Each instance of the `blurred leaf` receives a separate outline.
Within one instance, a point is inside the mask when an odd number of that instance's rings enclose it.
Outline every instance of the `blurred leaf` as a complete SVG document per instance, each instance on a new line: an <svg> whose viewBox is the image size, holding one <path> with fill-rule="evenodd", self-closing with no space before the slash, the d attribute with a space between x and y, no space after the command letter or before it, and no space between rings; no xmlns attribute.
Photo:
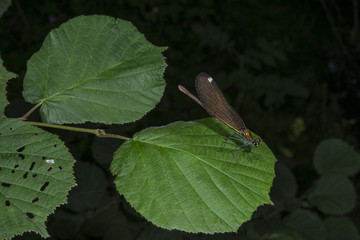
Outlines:
<svg viewBox="0 0 360 240"><path fill-rule="evenodd" d="M85 218L84 214L76 214L67 212L60 210L56 212L56 216L49 227L49 233L50 231L52 237L55 238L55 237L59 239L75 239L78 234L83 224L84 224Z"/></svg>
<svg viewBox="0 0 360 240"><path fill-rule="evenodd" d="M238 161L235 156L234 147L230 143L221 151L226 138L232 131L217 120L211 118L192 122L177 122L166 126L149 128L135 135L133 139L123 143L116 153L111 168L112 174L117 175L115 182L117 189L135 209L147 219L156 225L168 229L176 229L191 232L203 232L210 233L236 231L241 224L249 220L252 214L260 205L272 203L269 197L269 192L274 176L274 166L276 159L270 150L263 141L256 150L252 148L251 152L241 148L237 149Z"/></svg>
<svg viewBox="0 0 360 240"><path fill-rule="evenodd" d="M254 82L256 86L254 86L257 90L256 95L257 93L258 97L265 96L265 105L268 106L275 104L280 104L284 103L286 97L288 96L305 98L308 96L309 92L301 83L297 83L294 79L285 78L275 75L266 75L261 77L260 77Z"/></svg>
<svg viewBox="0 0 360 240"><path fill-rule="evenodd" d="M359 240L360 238L356 227L353 223L353 222L348 219L344 217L337 218L333 217L329 217L331 218L326 218L324 222L325 224L327 236L327 240L335 240L344 239Z"/></svg>
<svg viewBox="0 0 360 240"><path fill-rule="evenodd" d="M257 38L256 41L256 48L247 48L244 52L243 59L244 57L244 64L257 70L263 69L261 64L260 61L264 64L264 66L276 67L278 61L285 61L286 59L285 53L281 50L277 48L276 48L269 43L269 41L264 38Z"/></svg>
<svg viewBox="0 0 360 240"><path fill-rule="evenodd" d="M296 231L286 230L288 231L282 231L274 233L269 233L263 236L262 236L261 240L304 240L304 238Z"/></svg>
<svg viewBox="0 0 360 240"><path fill-rule="evenodd" d="M56 136L16 119L2 119L0 124L0 210L1 214L0 239L10 238L17 234L21 234L26 231L32 231L37 233L44 237L49 237L45 227L45 223L47 216L53 213L54 209L60 205L66 202L66 197L70 189L75 186L73 171L74 160L63 143Z"/></svg>
<svg viewBox="0 0 360 240"><path fill-rule="evenodd" d="M210 23L205 25L199 24L195 24L192 26L192 30L198 35L201 41L200 40L200 45L203 46L209 47L212 49L218 49L223 50L232 51L234 47L234 42L230 40L229 35L229 34L223 31L218 27Z"/></svg>
<svg viewBox="0 0 360 240"><path fill-rule="evenodd" d="M104 204L104 195L106 192L107 183L105 174L101 169L94 164L78 162L75 166L75 174L78 186L71 191L71 195L69 197L69 202L68 206L72 211L77 212L81 212L85 210L92 209Z"/></svg>
<svg viewBox="0 0 360 240"><path fill-rule="evenodd" d="M260 57L261 53L256 49L245 49L243 57L245 67L247 64L248 66L253 68L257 70L261 70L262 69L262 65L260 61Z"/></svg>
<svg viewBox="0 0 360 240"><path fill-rule="evenodd" d="M282 231L284 226L283 225L281 217L280 219L280 214L274 214L273 209L274 211L273 207L270 207L265 205L260 207L259 207L252 217L252 219L256 220L250 224L254 230L259 236L257 237L258 239L262 236L267 234L268 233L273 233ZM256 214L261 211L265 212L262 214ZM276 204L274 201L274 206L276 206Z"/></svg>
<svg viewBox="0 0 360 240"><path fill-rule="evenodd" d="M278 60L279 61L286 61L287 59L285 54L281 49L277 48L270 43L267 39L263 38L258 38L256 41L256 43L259 49L263 50L264 52L269 54L272 57Z"/></svg>
<svg viewBox="0 0 360 240"><path fill-rule="evenodd" d="M290 140L294 141L298 138L300 134L304 132L306 128L304 120L302 117L296 117L291 125L291 135L289 136Z"/></svg>
<svg viewBox="0 0 360 240"><path fill-rule="evenodd" d="M135 239L131 235L131 229L127 222L126 216L121 211L119 208L119 205L117 201L112 201L114 202L104 205L94 214L91 217L83 226L83 230L86 236L96 237L104 239L106 235L108 239L113 238L111 239L119 239L119 236L121 236L121 239ZM122 235L119 235L115 238L112 237L115 232ZM118 231L114 231L117 229Z"/></svg>
<svg viewBox="0 0 360 240"><path fill-rule="evenodd" d="M295 198L297 191L298 186L294 175L285 164L279 162L276 164L275 173L276 177L275 177L273 185L271 192L271 198L274 203L276 208L283 208L285 203L290 200Z"/></svg>
<svg viewBox="0 0 360 240"><path fill-rule="evenodd" d="M328 139L321 142L317 147L315 151L314 158L314 165L316 170L321 174L330 174L335 173L342 174L346 176L352 175L358 172L360 168L360 155L355 151L346 143L338 139Z"/></svg>
<svg viewBox="0 0 360 240"><path fill-rule="evenodd" d="M350 180L348 180L345 176L339 175L325 175L320 178L314 185L311 189L308 196L309 201L313 204L325 214L331 214L340 215L349 212L353 209L355 205L356 195L354 187Z"/></svg>
<svg viewBox="0 0 360 240"><path fill-rule="evenodd" d="M280 153L284 155L285 157L289 158L293 158L294 156L294 155L291 149L290 149L286 147L281 144L277 144L278 149Z"/></svg>
<svg viewBox="0 0 360 240"><path fill-rule="evenodd" d="M109 138L95 138L92 143L92 154L96 161L98 163L103 167L107 169L109 168L114 155L114 154L119 147L122 142L117 139ZM106 130L108 132L112 132L107 130Z"/></svg>
<svg viewBox="0 0 360 240"><path fill-rule="evenodd" d="M326 236L325 228L324 224L318 215L307 210L304 210L300 209L295 211L294 211L284 218L284 224L289 228L297 231L302 235L304 239L309 240L325 240L325 234Z"/></svg>
<svg viewBox="0 0 360 240"><path fill-rule="evenodd" d="M40 112L44 122L57 123L83 123L87 121L107 123L125 123L137 120L143 116L158 103L163 93L165 85L163 75L166 65L164 58L161 53L165 48L157 47L148 42L145 38L130 22L105 16L81 16L70 20L51 32L46 38L40 50L32 56L27 65L28 69L25 75L23 97L28 101L35 104L41 104Z"/></svg>
<svg viewBox="0 0 360 240"><path fill-rule="evenodd" d="M1 0L0 3L0 18L2 15L8 8L11 4L11 0ZM0 62L0 66L2 65Z"/></svg>
<svg viewBox="0 0 360 240"><path fill-rule="evenodd" d="M7 98L6 95L6 90L7 82L9 79L17 77L17 75L13 73L7 71L3 65L3 62L1 58L0 59L0 118L3 117L4 117L4 112L5 108L8 104Z"/></svg>
<svg viewBox="0 0 360 240"><path fill-rule="evenodd" d="M185 233L180 231L168 231L164 229L161 229L152 225L148 225L139 235L137 239L138 240L149 240L147 239L156 240L169 240L167 239L176 240L180 240L187 239L184 237Z"/></svg>
<svg viewBox="0 0 360 240"><path fill-rule="evenodd" d="M273 57L266 54L263 54L259 56L261 61L266 65L273 67L277 66L276 65L275 59Z"/></svg>

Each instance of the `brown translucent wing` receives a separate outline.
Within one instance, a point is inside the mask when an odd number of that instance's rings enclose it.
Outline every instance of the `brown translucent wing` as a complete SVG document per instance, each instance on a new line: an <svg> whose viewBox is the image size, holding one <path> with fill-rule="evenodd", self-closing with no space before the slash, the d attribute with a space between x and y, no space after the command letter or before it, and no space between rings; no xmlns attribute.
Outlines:
<svg viewBox="0 0 360 240"><path fill-rule="evenodd" d="M228 103L220 89L212 78L208 74L204 73L201 73L196 77L195 84L199 100L201 101L203 107L209 114L218 119L228 126L233 129L242 130L247 128L241 118L232 107Z"/></svg>

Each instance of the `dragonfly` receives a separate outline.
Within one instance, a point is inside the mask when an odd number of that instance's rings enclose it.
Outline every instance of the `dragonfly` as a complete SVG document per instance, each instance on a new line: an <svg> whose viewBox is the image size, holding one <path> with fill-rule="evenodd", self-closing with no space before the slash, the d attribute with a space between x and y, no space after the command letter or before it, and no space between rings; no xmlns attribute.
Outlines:
<svg viewBox="0 0 360 240"><path fill-rule="evenodd" d="M198 74L195 80L195 85L198 96L198 98L181 85L178 85L179 90L184 93L196 102L201 106L212 116L219 120L227 126L234 131L228 138L224 145L225 146L230 139L239 140L245 143L245 145L237 146L235 150L240 147L247 146L252 147L250 146L258 147L260 143L260 138L254 138L249 130L246 126L244 122L238 114L231 106L228 102L212 77L207 74L203 72Z"/></svg>

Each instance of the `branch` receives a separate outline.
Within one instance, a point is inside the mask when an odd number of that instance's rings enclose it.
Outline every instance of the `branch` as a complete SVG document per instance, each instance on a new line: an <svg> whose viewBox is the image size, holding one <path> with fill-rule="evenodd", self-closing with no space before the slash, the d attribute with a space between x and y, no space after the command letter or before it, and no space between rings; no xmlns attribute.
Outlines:
<svg viewBox="0 0 360 240"><path fill-rule="evenodd" d="M120 135L112 134L108 134L102 129L90 129L75 127L66 126L53 124L38 122L25 121L28 123L35 126L48 127L53 128L66 130L79 132L83 132L93 134L99 137L103 137L114 138L125 140L131 140L131 138L125 137Z"/></svg>

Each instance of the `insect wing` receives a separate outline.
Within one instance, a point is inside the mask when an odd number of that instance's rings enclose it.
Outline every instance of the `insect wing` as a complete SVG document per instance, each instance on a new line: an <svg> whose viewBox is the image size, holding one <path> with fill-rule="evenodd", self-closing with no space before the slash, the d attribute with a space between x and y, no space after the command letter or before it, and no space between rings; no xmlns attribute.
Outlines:
<svg viewBox="0 0 360 240"><path fill-rule="evenodd" d="M219 87L218 87L216 83L208 74L204 73L200 73L196 78L195 83L196 88L199 99L201 101L203 108L205 108L209 114L218 119L231 128L235 130L243 130L247 128L241 118L236 112L229 104L225 98Z"/></svg>

